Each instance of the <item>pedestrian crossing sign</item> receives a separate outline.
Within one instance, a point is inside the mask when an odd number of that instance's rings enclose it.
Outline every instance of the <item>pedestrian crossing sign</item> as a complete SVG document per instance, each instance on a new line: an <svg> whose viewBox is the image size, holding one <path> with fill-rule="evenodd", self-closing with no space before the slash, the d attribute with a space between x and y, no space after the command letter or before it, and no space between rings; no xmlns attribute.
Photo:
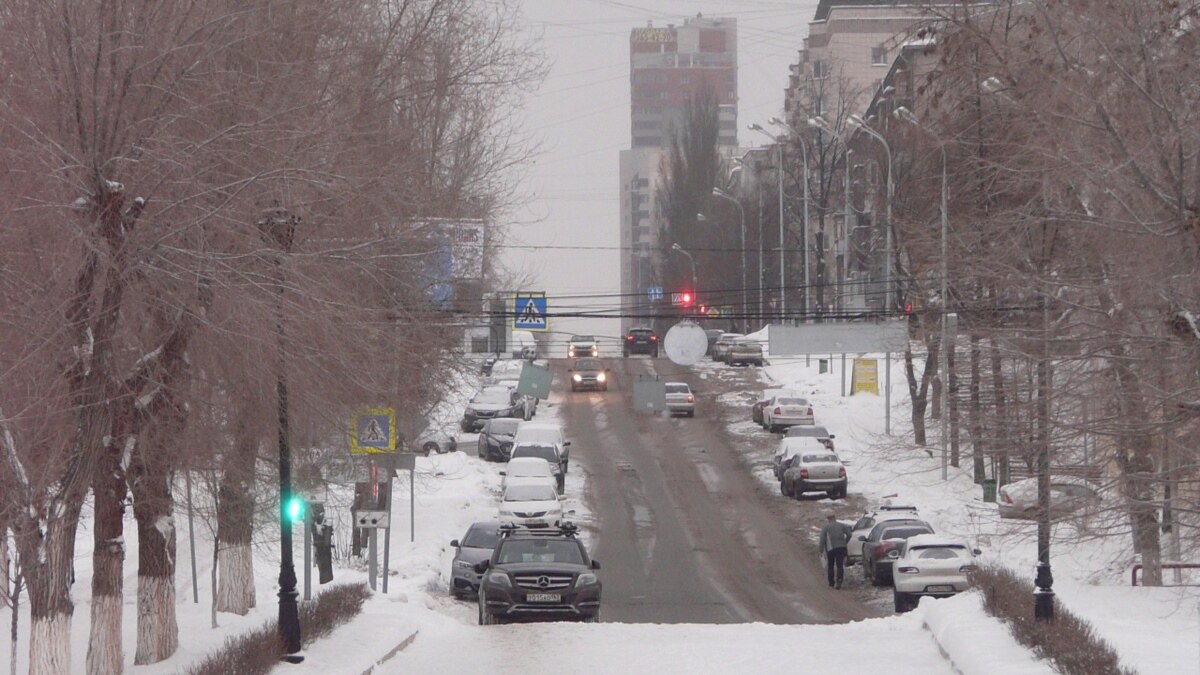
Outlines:
<svg viewBox="0 0 1200 675"><path fill-rule="evenodd" d="M514 308L514 315L513 328L519 330L548 331L547 299L544 293L519 293L515 295Z"/></svg>
<svg viewBox="0 0 1200 675"><path fill-rule="evenodd" d="M396 452L397 425L395 411L391 409L365 409L353 414L350 432L350 454L375 454Z"/></svg>

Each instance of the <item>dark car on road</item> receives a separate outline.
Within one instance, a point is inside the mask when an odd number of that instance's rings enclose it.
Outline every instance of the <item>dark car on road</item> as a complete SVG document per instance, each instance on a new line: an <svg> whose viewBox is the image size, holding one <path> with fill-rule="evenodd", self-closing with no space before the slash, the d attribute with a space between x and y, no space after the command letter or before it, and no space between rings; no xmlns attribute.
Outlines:
<svg viewBox="0 0 1200 675"><path fill-rule="evenodd" d="M567 372L571 375L571 391L590 390L608 391L608 371L599 359L591 358L581 358L577 360Z"/></svg>
<svg viewBox="0 0 1200 675"><path fill-rule="evenodd" d="M453 596L460 599L465 595L477 593L482 575L474 567L481 562L490 558L494 549L500 538L499 530L501 523L497 521L474 522L461 539L452 540L449 544L457 550L451 564L451 574L450 591Z"/></svg>
<svg viewBox="0 0 1200 675"><path fill-rule="evenodd" d="M627 357L633 354L645 354L657 359L659 355L659 339L657 335L651 328L637 327L629 329L625 337L623 348L623 356Z"/></svg>
<svg viewBox="0 0 1200 675"><path fill-rule="evenodd" d="M516 433L521 420L514 418L498 418L486 420L478 436L477 451L479 457L489 461L503 462L508 460Z"/></svg>
<svg viewBox="0 0 1200 675"><path fill-rule="evenodd" d="M595 572L601 568L599 562L591 559L582 543L576 537L577 530L573 524L564 522L557 528L536 531L510 526L501 527L501 536L490 558L476 565L474 570L482 575L478 596L478 621L481 626L524 620L579 620L596 623L600 620L601 582Z"/></svg>
<svg viewBox="0 0 1200 675"><path fill-rule="evenodd" d="M900 556L905 541L910 537L923 534L933 534L933 528L927 522L917 519L910 520L891 520L878 523L867 536L859 536L862 543L862 559L864 578L877 587L892 583L893 564Z"/></svg>

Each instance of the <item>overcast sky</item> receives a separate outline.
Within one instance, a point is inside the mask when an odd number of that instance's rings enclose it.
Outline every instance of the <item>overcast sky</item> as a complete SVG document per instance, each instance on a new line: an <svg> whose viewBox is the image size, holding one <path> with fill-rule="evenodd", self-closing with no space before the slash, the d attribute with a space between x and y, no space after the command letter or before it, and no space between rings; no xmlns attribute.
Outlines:
<svg viewBox="0 0 1200 675"><path fill-rule="evenodd" d="M552 67L540 90L527 101L527 127L543 145L543 151L527 172L529 203L514 214L504 255L506 267L532 282L530 289L548 293L551 312L586 308L610 308L619 303L619 151L630 147L629 31L652 20L656 26L682 23L684 18L697 15L731 17L738 20L739 142L746 147L766 140L745 127L781 113L788 72L817 6L817 0L729 0L725 2L672 0L521 0L530 31L541 36ZM615 322L562 319L551 323L552 331L616 335L620 326Z"/></svg>

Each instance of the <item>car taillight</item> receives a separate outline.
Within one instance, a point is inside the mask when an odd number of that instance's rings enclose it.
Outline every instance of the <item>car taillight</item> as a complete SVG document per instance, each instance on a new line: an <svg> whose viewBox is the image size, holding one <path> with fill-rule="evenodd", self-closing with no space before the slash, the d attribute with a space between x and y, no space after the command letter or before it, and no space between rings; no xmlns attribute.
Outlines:
<svg viewBox="0 0 1200 675"><path fill-rule="evenodd" d="M689 403L693 403L694 401L694 396L690 394L689 394L687 398L687 400Z"/></svg>
<svg viewBox="0 0 1200 675"><path fill-rule="evenodd" d="M839 478L843 478L847 476L846 471L844 467L841 467L840 466L838 476L839 474Z"/></svg>
<svg viewBox="0 0 1200 675"><path fill-rule="evenodd" d="M782 464L783 468L785 469L789 468L792 462L792 458L787 458Z"/></svg>
<svg viewBox="0 0 1200 675"><path fill-rule="evenodd" d="M813 413L813 408L811 407L809 407L806 414L810 416L811 416L815 413Z"/></svg>
<svg viewBox="0 0 1200 675"><path fill-rule="evenodd" d="M1013 504L1013 501L1009 494L1001 491L1001 495L1005 503L1011 505Z"/></svg>
<svg viewBox="0 0 1200 675"><path fill-rule="evenodd" d="M809 472L807 468L802 468L799 470L799 474L801 478L808 478L809 476Z"/></svg>
<svg viewBox="0 0 1200 675"><path fill-rule="evenodd" d="M632 341L634 340L634 336L633 335L629 335L628 337L627 335L627 341L633 342Z"/></svg>
<svg viewBox="0 0 1200 675"><path fill-rule="evenodd" d="M650 338L652 342L656 342L657 340L657 336L652 334Z"/></svg>
<svg viewBox="0 0 1200 675"><path fill-rule="evenodd" d="M920 570L916 567L912 566L902 566L897 569L897 572L903 574L918 574Z"/></svg>
<svg viewBox="0 0 1200 675"><path fill-rule="evenodd" d="M777 415L781 415L783 410L779 407L775 407L777 408L774 408L773 414Z"/></svg>
<svg viewBox="0 0 1200 675"><path fill-rule="evenodd" d="M888 555L891 550L895 548L895 544L891 543L883 542L873 551L873 557L878 558Z"/></svg>

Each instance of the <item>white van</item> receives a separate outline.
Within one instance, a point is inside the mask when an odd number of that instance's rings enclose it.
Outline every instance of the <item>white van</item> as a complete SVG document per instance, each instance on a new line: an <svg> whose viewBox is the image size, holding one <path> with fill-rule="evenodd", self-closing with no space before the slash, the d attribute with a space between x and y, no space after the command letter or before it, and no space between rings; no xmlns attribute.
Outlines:
<svg viewBox="0 0 1200 675"><path fill-rule="evenodd" d="M561 426L554 423L532 422L521 422L513 441L514 446L524 443L537 444L548 444L556 446L562 458L563 472L566 473L569 465L569 457L570 441L566 440Z"/></svg>
<svg viewBox="0 0 1200 675"><path fill-rule="evenodd" d="M522 359L534 359L537 355L537 345L535 337L531 331L523 330L513 330L511 336L511 352L513 358Z"/></svg>

